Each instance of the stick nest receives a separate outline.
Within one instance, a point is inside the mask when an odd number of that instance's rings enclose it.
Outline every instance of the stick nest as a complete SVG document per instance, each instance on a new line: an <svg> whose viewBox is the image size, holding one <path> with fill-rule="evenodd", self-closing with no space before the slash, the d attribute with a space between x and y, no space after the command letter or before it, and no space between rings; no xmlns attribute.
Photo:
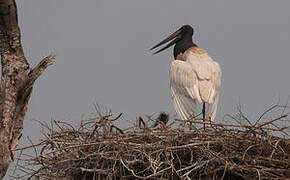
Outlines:
<svg viewBox="0 0 290 180"><path fill-rule="evenodd" d="M146 122L141 116L133 128L124 131L115 125L121 115L114 119L110 112L103 116L96 105L98 113L97 117L82 122L80 126L76 128L66 122L52 121L51 125L41 124L45 127L44 138L40 143L19 149L21 155L18 160L25 161L25 165L18 164L17 168L24 172L29 178L38 179L277 179L290 178L290 154L289 121L286 114L280 114L271 120L263 121L264 116L274 109L281 108L276 105L262 114L254 125L240 111L234 116L228 116L235 123L229 124L210 124L205 121L206 127L205 131L200 125L204 122L197 120L184 123L177 120L167 126L168 114L162 113L157 117L147 115ZM28 156L21 152L28 149L34 149L35 156ZM180 127L176 125L176 121L182 124ZM149 127L153 122L155 127Z"/></svg>

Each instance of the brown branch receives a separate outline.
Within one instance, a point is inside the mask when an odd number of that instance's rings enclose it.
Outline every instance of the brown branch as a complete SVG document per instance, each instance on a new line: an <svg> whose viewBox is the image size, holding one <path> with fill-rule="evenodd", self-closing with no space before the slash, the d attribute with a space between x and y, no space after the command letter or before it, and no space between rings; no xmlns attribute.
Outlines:
<svg viewBox="0 0 290 180"><path fill-rule="evenodd" d="M53 64L55 60L55 55L49 55L39 62L39 63L36 67L32 68L29 74L28 83L26 84L31 84L31 82L33 83L44 71L48 66Z"/></svg>
<svg viewBox="0 0 290 180"><path fill-rule="evenodd" d="M275 136L270 134L281 134L284 129L280 130L273 128L272 132L268 126L275 122L278 124L284 119L278 118L264 122L260 121L258 125L249 125L243 118L240 124L223 124L211 123L216 128L208 128L204 131L201 125L197 124L203 130L195 129L191 130L190 125L177 127L157 128L152 128L148 125L146 130L138 128L157 118L150 116L140 121L141 125L137 123L131 130L125 131L114 125L115 121L110 122L111 112L108 114L102 114L99 110L98 117L91 118L81 123L79 128L73 127L64 123L55 122L54 126L62 126L55 129L51 127L45 127L49 132L37 146L41 153L36 157L30 157L24 162L30 162L32 167L39 166L39 169L30 170L33 168L18 166L22 169L28 171L27 174L33 174L32 178L39 178L44 179L53 175L53 179L83 179L94 176L97 179L177 179L259 179L282 179L288 177L290 164L289 160L290 154L289 148L290 144L289 137ZM118 128L121 130L111 131L106 131L100 127L108 125L102 121L111 123L111 128ZM97 122L98 127L94 126ZM95 131L93 136L90 134ZM233 122L237 121L232 119Z"/></svg>

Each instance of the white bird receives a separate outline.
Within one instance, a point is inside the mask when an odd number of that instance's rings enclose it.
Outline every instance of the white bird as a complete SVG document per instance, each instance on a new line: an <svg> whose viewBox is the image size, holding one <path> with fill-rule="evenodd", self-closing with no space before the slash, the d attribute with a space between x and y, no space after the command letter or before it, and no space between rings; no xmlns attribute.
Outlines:
<svg viewBox="0 0 290 180"><path fill-rule="evenodd" d="M185 25L158 44L149 50L152 50L167 42L172 41L166 46L154 53L156 54L175 44L174 49L174 56L175 60L171 63L170 74L170 86L175 110L182 120L188 120L195 119L197 114L197 102L202 103L202 107L203 121L207 117L210 122L214 120L216 115L222 74L219 64L212 59L207 53L206 51L194 44L192 40L193 28L189 25ZM208 108L206 112L206 104L208 104Z"/></svg>

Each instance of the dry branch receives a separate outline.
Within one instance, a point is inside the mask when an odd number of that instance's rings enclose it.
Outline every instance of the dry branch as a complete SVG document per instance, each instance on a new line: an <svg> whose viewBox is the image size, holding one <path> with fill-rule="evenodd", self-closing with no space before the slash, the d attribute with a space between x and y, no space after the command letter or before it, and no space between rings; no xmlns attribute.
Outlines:
<svg viewBox="0 0 290 180"><path fill-rule="evenodd" d="M172 127L160 122L161 114L156 119L149 115L147 121L140 117L134 128L126 131L119 128L115 129L110 127L118 127L112 123L117 120L110 114L103 115L98 111L98 117L82 122L79 128L73 127L67 124L54 121L54 128L46 126L47 130L44 134L45 139L33 147L39 150L35 157L26 158L24 165L18 167L24 171L28 177L38 179L136 179L277 179L290 178L290 138L287 134L290 126L286 128L278 122L290 124L285 113L272 120L264 121L260 119L253 126L248 125L246 120L233 118L233 122L240 121L235 124L213 124L205 130L196 124L194 131L186 126ZM158 127L150 126L156 122L160 123ZM39 168L31 170L30 166ZM280 135L275 135L278 131Z"/></svg>

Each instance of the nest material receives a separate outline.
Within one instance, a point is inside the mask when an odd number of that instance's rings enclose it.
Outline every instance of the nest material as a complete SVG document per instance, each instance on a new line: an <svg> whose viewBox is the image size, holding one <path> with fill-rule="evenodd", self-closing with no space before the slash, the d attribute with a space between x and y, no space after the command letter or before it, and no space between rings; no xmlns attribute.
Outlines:
<svg viewBox="0 0 290 180"><path fill-rule="evenodd" d="M277 179L290 178L290 140L287 132L290 126L285 126L289 121L284 119L288 116L284 114L272 120L263 123L257 122L253 125L243 125L239 123L231 125L214 124L208 125L205 130L194 125L188 125L180 127L172 127L163 123L164 121L157 118L157 127L149 128L147 123L140 116L139 123L134 129L126 131L120 129L112 124L118 117L112 120L110 115L102 116L82 122L81 126L77 129L67 123L54 121L53 128L43 124L49 131L44 133L45 139L38 144L30 147L35 149L37 156L29 159L25 166L17 166L32 178L41 179L161 179ZM283 121L285 125L278 127L279 122ZM199 121L190 121L190 123L202 123ZM279 136L274 136L273 134L283 133ZM29 170L28 165L35 168Z"/></svg>

